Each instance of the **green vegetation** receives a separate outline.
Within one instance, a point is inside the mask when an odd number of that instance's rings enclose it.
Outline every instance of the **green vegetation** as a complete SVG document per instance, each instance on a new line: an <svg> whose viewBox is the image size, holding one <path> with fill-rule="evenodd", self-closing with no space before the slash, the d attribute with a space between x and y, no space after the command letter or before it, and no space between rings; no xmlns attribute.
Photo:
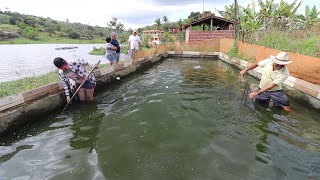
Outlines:
<svg viewBox="0 0 320 180"><path fill-rule="evenodd" d="M92 51L88 53L91 55L105 55L106 52L104 47L96 48L95 46ZM121 46L121 50L120 53L123 53L128 54L127 47L128 46ZM142 47L142 51L145 51L153 47Z"/></svg>
<svg viewBox="0 0 320 180"><path fill-rule="evenodd" d="M125 42L131 33L123 28L125 26L114 17L108 24L108 27L91 26L79 23L70 23L68 19L65 21L57 21L50 18L36 17L38 16L20 14L16 12L4 11L4 12L0 10L0 44L30 44L53 43L98 43L104 43L104 39L113 31L118 33L119 40Z"/></svg>
<svg viewBox="0 0 320 180"><path fill-rule="evenodd" d="M310 56L316 57L320 57L320 50L319 52L320 44L320 34L316 35L317 34L313 34L309 31L303 31L297 32L290 34L289 35L282 31L274 30L270 30L263 36L257 41L255 42L256 44L272 48L290 52L293 52ZM318 26L319 31L317 32L320 32L320 22Z"/></svg>
<svg viewBox="0 0 320 180"><path fill-rule="evenodd" d="M59 77L57 71L56 71L40 76L29 77L13 81L6 82L2 83L0 83L0 98L11 95L20 93L26 91L34 89L51 83L59 81Z"/></svg>
<svg viewBox="0 0 320 180"><path fill-rule="evenodd" d="M249 5L246 7L238 6L238 14L237 19L240 23L238 26L238 36L240 41L247 43L255 44L277 49L316 57L320 57L319 49L320 45L320 18L318 18L320 11L317 10L315 6L311 8L308 6L305 7L305 14L298 14L297 11L301 5L301 1L296 0L291 3L281 0L279 5L276 4L274 0L265 0L267 1L258 0L258 7L259 11L256 11L255 6ZM225 11L218 11L227 19L234 19L234 4L225 6Z"/></svg>
<svg viewBox="0 0 320 180"><path fill-rule="evenodd" d="M94 47L92 51L88 53L91 55L105 55L106 53L105 48L103 47L98 48ZM127 46L121 46L120 53L127 53L125 54L129 53L127 51Z"/></svg>

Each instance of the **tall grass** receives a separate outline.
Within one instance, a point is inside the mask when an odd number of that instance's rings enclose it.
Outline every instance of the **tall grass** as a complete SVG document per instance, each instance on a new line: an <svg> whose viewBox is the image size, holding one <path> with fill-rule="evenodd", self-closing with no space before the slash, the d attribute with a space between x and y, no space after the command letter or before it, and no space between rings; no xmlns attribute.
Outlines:
<svg viewBox="0 0 320 180"><path fill-rule="evenodd" d="M264 34L263 32L262 34L258 40L253 42L255 44L284 51L296 53L314 57L320 57L320 23L318 24L317 24L313 27L309 29L303 30L296 30L292 32L289 33L277 30L278 29L269 30Z"/></svg>

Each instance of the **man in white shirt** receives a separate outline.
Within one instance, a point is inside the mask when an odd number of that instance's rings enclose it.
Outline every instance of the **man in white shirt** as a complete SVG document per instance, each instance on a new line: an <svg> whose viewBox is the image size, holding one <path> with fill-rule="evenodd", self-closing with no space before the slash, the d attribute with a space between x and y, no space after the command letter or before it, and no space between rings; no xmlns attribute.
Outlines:
<svg viewBox="0 0 320 180"><path fill-rule="evenodd" d="M269 102L271 98L275 105L281 107L285 110L289 112L291 111L291 107L287 95L283 91L282 84L289 76L289 72L286 66L292 62L289 57L287 52L281 52L274 56L270 56L270 58L255 63L240 71L240 75L242 76L247 73L247 71L251 70L259 66L263 69L258 91L250 93L249 96L251 98L256 98L257 101L262 102Z"/></svg>
<svg viewBox="0 0 320 180"><path fill-rule="evenodd" d="M141 42L140 38L137 34L136 30L134 30L132 35L129 36L128 42L128 46L129 54L131 57L131 59L135 59L135 52L139 50L140 49L141 51Z"/></svg>

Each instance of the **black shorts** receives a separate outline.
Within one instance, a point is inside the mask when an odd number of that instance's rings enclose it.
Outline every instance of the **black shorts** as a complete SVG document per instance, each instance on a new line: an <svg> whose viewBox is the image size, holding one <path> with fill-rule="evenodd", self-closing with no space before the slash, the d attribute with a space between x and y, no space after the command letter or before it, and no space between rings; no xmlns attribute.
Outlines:
<svg viewBox="0 0 320 180"><path fill-rule="evenodd" d="M86 81L82 87L82 88L89 89L94 89L96 85L93 83L89 81Z"/></svg>

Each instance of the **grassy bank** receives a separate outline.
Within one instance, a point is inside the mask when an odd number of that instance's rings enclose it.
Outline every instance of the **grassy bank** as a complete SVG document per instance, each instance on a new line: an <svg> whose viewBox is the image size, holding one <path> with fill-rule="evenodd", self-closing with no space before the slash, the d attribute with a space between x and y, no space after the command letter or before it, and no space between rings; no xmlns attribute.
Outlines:
<svg viewBox="0 0 320 180"><path fill-rule="evenodd" d="M31 90L52 83L60 81L60 79L58 75L58 70L51 72L44 75L39 76L27 77L22 79L6 82L0 83L0 98L4 98L3 97L12 95ZM110 65L108 64L101 64L100 63L99 68L106 68Z"/></svg>
<svg viewBox="0 0 320 180"><path fill-rule="evenodd" d="M59 81L59 79L57 71L56 71L43 75L39 76L29 77L13 81L6 82L2 83L0 83L0 98L7 96L17 94L26 91L34 89L51 83Z"/></svg>

